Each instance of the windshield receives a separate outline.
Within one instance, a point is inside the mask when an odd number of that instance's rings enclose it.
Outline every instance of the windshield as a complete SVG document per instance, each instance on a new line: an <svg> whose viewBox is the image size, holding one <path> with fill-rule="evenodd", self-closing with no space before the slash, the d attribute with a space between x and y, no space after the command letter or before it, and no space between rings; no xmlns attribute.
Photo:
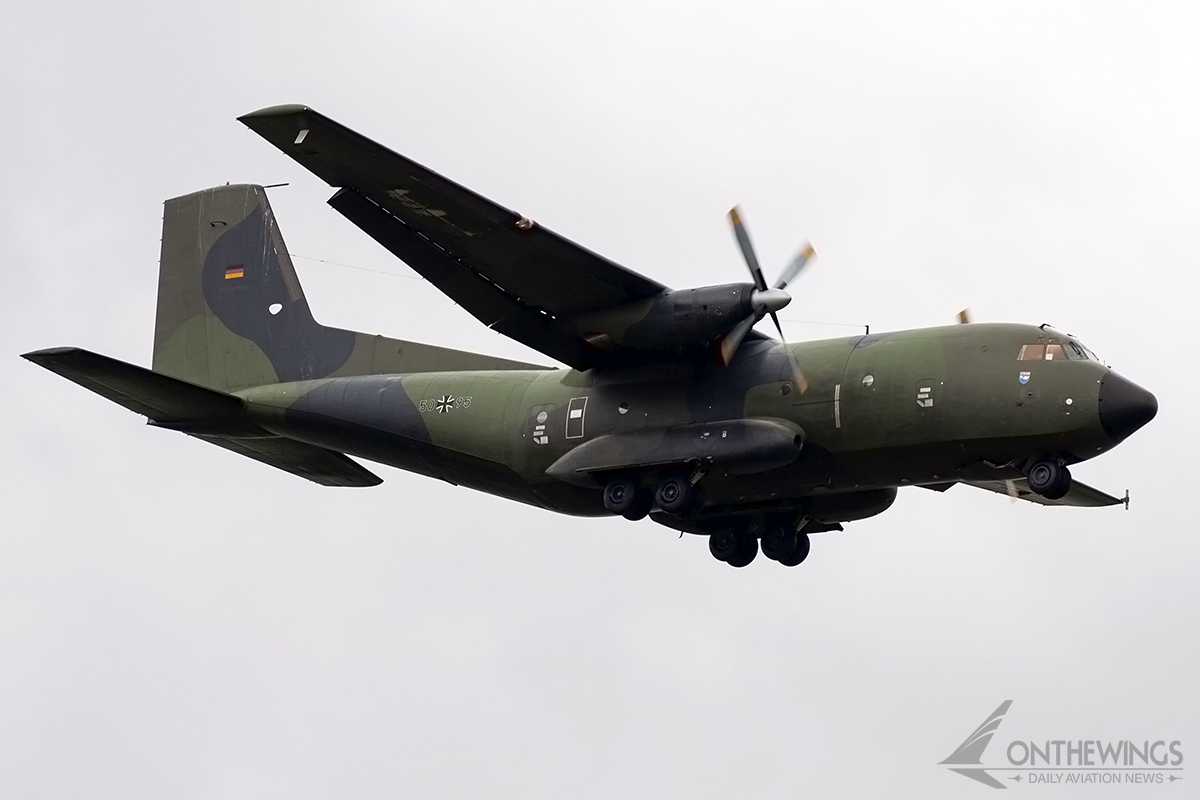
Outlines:
<svg viewBox="0 0 1200 800"><path fill-rule="evenodd" d="M1067 345L1067 349L1068 357L1082 359L1093 360L1098 362L1101 360L1091 350L1081 343L1073 340L1068 340Z"/></svg>
<svg viewBox="0 0 1200 800"><path fill-rule="evenodd" d="M1074 340L1067 339L1065 343L1057 339L1050 338L1034 343L1022 345L1018 355L1018 360L1023 361L1086 360L1101 361L1098 357L1085 346Z"/></svg>

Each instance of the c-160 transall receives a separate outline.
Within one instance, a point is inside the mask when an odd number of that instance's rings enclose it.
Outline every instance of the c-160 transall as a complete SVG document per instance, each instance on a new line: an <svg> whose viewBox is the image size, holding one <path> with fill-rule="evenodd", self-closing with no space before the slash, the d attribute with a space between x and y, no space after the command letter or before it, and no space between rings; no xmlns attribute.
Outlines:
<svg viewBox="0 0 1200 800"><path fill-rule="evenodd" d="M737 211L729 216L754 282L673 290L611 262L306 108L284 105L247 114L240 121L334 187L330 205L488 326L570 367L558 369L322 326L313 319L262 186L226 185L166 201L152 370L76 348L52 348L25 357L148 418L152 425L184 432L322 485L375 486L381 479L347 456L370 460L574 516L618 515L707 536L714 557L744 567L759 552L787 566L799 564L809 552L809 536L886 511L903 485L943 491L960 482L1045 505L1104 506L1122 501L1072 479L1068 467L1109 450L1155 416L1155 396L1107 368L1077 339L1044 326L979 323L788 344L754 331L754 325L790 302L785 289L813 254L806 246L772 287L766 284Z"/></svg>

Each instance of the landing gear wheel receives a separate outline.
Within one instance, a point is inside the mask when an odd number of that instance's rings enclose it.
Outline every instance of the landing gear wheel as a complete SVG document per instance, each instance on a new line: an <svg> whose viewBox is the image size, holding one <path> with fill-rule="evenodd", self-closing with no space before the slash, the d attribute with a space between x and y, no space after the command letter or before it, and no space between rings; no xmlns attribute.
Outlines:
<svg viewBox="0 0 1200 800"><path fill-rule="evenodd" d="M710 553L717 559L721 561L727 561L738 554L743 544L743 535L730 528L724 528L716 531L710 535L709 540Z"/></svg>
<svg viewBox="0 0 1200 800"><path fill-rule="evenodd" d="M796 547L796 536L795 532L784 527L774 526L767 529L763 534L761 544L762 554L771 559L778 561L792 554Z"/></svg>
<svg viewBox="0 0 1200 800"><path fill-rule="evenodd" d="M685 477L673 476L664 479L658 487L655 498L661 510L667 513L676 514L686 510L693 503L695 496L695 488Z"/></svg>
<svg viewBox="0 0 1200 800"><path fill-rule="evenodd" d="M745 535L739 549L733 556L726 560L731 567L741 568L746 566L754 560L758 553L759 549L758 540L754 537L749 535Z"/></svg>
<svg viewBox="0 0 1200 800"><path fill-rule="evenodd" d="M779 563L789 567L797 566L805 560L809 554L811 545L810 538L807 533L801 532L796 534L796 546L793 552L787 557L778 559Z"/></svg>
<svg viewBox="0 0 1200 800"><path fill-rule="evenodd" d="M1028 470L1027 481L1030 489L1034 492L1052 500L1056 500L1065 496L1071 487L1071 476L1068 469L1052 461L1038 461Z"/></svg>
<svg viewBox="0 0 1200 800"><path fill-rule="evenodd" d="M611 513L624 516L638 509L638 495L643 493L635 480L629 477L618 477L611 480L605 488L603 498L605 508Z"/></svg>
<svg viewBox="0 0 1200 800"><path fill-rule="evenodd" d="M786 566L795 566L801 563L808 555L810 548L810 540L806 533L797 533L782 527L774 527L767 530L762 539L762 550L764 555Z"/></svg>
<svg viewBox="0 0 1200 800"><path fill-rule="evenodd" d="M637 521L645 518L649 513L652 507L654 499L651 493L639 487L638 491L635 494L635 500L628 510L622 513L623 517L631 521Z"/></svg>

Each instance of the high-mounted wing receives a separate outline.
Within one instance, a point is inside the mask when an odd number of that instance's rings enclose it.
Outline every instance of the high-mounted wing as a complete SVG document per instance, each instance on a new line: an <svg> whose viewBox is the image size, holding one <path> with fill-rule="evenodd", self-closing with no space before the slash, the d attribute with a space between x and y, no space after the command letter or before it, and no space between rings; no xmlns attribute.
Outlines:
<svg viewBox="0 0 1200 800"><path fill-rule="evenodd" d="M336 209L458 303L487 326L575 368L585 369L607 361L608 356L586 346L576 319L654 297L665 291L664 286L618 265L457 184L306 107L289 105L263 109L238 118L242 122L332 186L341 188L329 202Z"/></svg>
<svg viewBox="0 0 1200 800"><path fill-rule="evenodd" d="M1073 479L1071 487L1066 495L1058 499L1049 499L1032 491L1024 478L1014 480L963 481L968 485L1038 504L1048 506L1101 507L1119 505L1124 501Z"/></svg>

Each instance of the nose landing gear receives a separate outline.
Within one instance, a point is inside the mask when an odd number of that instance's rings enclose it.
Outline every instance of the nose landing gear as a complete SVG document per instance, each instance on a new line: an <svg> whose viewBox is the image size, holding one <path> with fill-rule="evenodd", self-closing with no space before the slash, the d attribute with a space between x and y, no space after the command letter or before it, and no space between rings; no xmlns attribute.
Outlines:
<svg viewBox="0 0 1200 800"><path fill-rule="evenodd" d="M1027 471L1027 480L1030 490L1051 500L1056 500L1065 496L1071 488L1071 476L1069 470L1064 466L1055 461L1047 460L1038 460Z"/></svg>

